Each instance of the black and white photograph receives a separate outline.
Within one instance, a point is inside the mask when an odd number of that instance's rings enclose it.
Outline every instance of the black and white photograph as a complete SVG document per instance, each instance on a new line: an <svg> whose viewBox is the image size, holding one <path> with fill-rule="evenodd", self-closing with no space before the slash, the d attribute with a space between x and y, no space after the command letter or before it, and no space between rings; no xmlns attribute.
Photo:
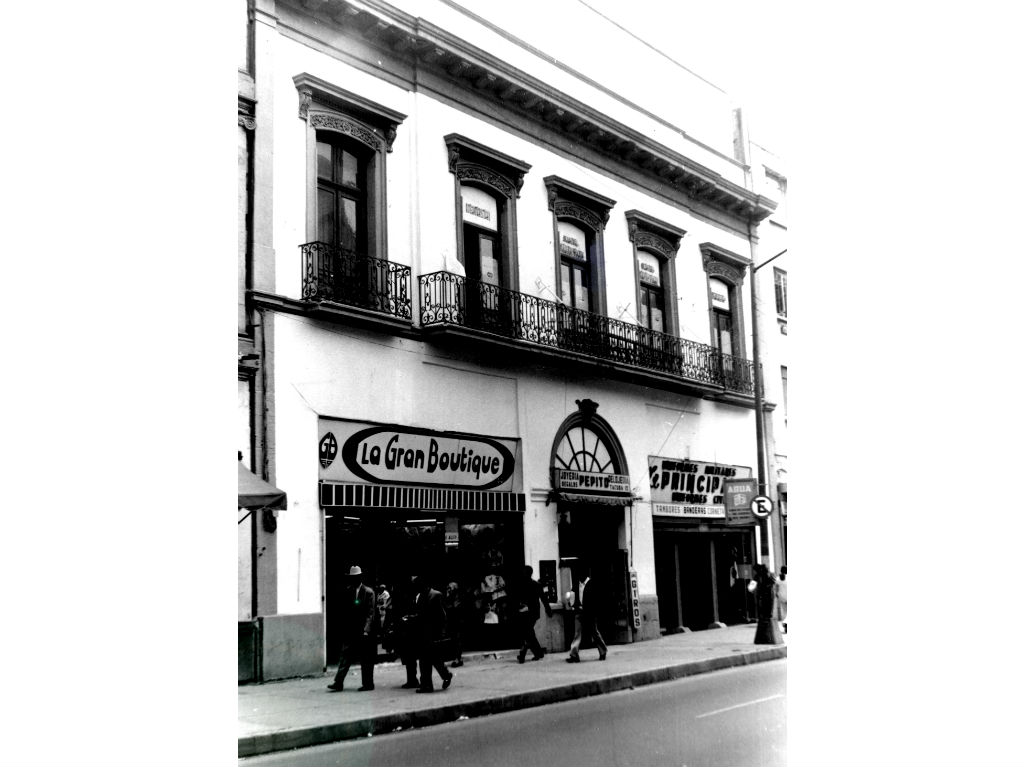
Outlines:
<svg viewBox="0 0 1024 767"><path fill-rule="evenodd" d="M713 78L733 74L701 60L695 30L658 31L665 4L596 2L238 0L238 755L244 764L710 764L787 764L788 414L788 173L777 127Z"/></svg>
<svg viewBox="0 0 1024 767"><path fill-rule="evenodd" d="M232 0L12 6L5 47L4 397L4 656L2 765L621 767L1019 767L1019 693L1024 687L1018 543L1024 534L1016 473L1024 458L1017 358L1021 269L1015 224L1024 205L1019 27L1000 4L685 2L652 0Z"/></svg>

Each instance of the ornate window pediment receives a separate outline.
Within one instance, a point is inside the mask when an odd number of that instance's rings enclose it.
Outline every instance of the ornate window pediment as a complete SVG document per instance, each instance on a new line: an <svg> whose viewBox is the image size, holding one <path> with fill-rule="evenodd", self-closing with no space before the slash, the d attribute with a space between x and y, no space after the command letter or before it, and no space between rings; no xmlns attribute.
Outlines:
<svg viewBox="0 0 1024 767"><path fill-rule="evenodd" d="M384 147L388 153L392 152L398 126L406 119L406 115L333 85L306 72L293 78L299 95L299 118L310 121L311 127L335 131L347 134L377 151Z"/></svg>

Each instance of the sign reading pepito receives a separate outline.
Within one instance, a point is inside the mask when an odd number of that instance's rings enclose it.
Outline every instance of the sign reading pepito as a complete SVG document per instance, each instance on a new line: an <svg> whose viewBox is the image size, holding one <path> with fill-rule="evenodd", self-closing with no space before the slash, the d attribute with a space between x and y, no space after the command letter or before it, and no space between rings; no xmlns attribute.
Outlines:
<svg viewBox="0 0 1024 767"><path fill-rule="evenodd" d="M555 476L557 489L578 490L605 491L617 493L630 493L631 489L628 475L555 469Z"/></svg>
<svg viewBox="0 0 1024 767"><path fill-rule="evenodd" d="M515 458L509 448L494 439L396 426L377 426L356 431L345 440L341 452L343 464L357 477L376 483L387 484L404 484L481 489L491 489L503 484L511 477L515 467Z"/></svg>

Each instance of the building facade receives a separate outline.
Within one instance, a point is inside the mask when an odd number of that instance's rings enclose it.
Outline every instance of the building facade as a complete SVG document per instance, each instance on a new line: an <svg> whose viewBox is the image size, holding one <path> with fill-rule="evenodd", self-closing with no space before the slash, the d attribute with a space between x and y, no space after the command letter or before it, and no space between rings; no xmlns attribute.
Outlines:
<svg viewBox="0 0 1024 767"><path fill-rule="evenodd" d="M761 223L776 208L775 198L756 191L734 107L718 90L678 70L668 73L690 99L699 136L618 90L449 1L254 0L246 9L239 93L239 406L247 466L288 493L288 509L250 516L239 527L239 680L311 674L336 661L341 575L357 563L370 581L401 590L415 572L461 597L457 616L466 649L511 647L509 590L523 564L532 566L555 610L537 626L543 644L560 651L569 639L564 597L588 567L607 585L606 639L617 644L749 619L743 578L774 543L750 515L725 513L726 480L756 475L750 273ZM580 33L601 20L580 18Z"/></svg>

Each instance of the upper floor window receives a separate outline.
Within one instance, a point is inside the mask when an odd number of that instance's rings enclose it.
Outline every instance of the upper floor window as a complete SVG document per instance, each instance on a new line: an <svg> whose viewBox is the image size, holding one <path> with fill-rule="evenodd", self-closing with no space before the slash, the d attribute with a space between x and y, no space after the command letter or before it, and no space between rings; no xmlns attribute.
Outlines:
<svg viewBox="0 0 1024 767"><path fill-rule="evenodd" d="M747 268L752 262L748 259L709 242L700 243L704 268L708 276L708 303L712 345L724 354L745 358L744 321L742 310L742 287Z"/></svg>
<svg viewBox="0 0 1024 767"><path fill-rule="evenodd" d="M554 217L556 280L556 293L564 304L570 307L599 314L606 314L603 232L615 201L556 176L549 176L544 179L548 192L549 207Z"/></svg>
<svg viewBox="0 0 1024 767"><path fill-rule="evenodd" d="M235 0L236 8L240 16L238 20L240 33L238 55L238 70L248 73L252 72L253 17L252 0Z"/></svg>
<svg viewBox="0 0 1024 767"><path fill-rule="evenodd" d="M237 242L238 264L238 333L246 333L249 329L246 296L246 291L251 285L252 215L252 135L256 125L254 116L255 105L248 100L238 97L238 172L237 183L238 223Z"/></svg>
<svg viewBox="0 0 1024 767"><path fill-rule="evenodd" d="M788 305L787 296L787 271L776 268L774 269L775 289L775 295L777 314L782 317L788 317L787 310Z"/></svg>
<svg viewBox="0 0 1024 767"><path fill-rule="evenodd" d="M678 317L675 309L676 297L674 259L685 231L635 210L625 212L630 239L633 244L636 270L637 303L637 318L641 326L660 332L678 335Z"/></svg>
<svg viewBox="0 0 1024 767"><path fill-rule="evenodd" d="M369 221L368 179L372 162L372 150L342 134L326 131L318 131L316 144L317 162L317 239L350 254L367 254Z"/></svg>
<svg viewBox="0 0 1024 767"><path fill-rule="evenodd" d="M449 159L449 169L455 178L457 253L467 277L498 288L518 289L516 201L530 165L457 134L448 134L445 138Z"/></svg>
<svg viewBox="0 0 1024 767"><path fill-rule="evenodd" d="M386 157L392 150L398 126L406 116L304 73L293 78L299 94L299 117L307 121L307 241L319 240L346 254L386 259Z"/></svg>

